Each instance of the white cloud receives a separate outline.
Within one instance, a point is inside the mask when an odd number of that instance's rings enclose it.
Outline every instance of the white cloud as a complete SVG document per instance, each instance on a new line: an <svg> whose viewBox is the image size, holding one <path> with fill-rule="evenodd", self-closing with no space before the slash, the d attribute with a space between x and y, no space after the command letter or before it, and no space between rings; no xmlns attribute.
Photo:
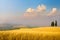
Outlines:
<svg viewBox="0 0 60 40"><path fill-rule="evenodd" d="M47 13L47 16L51 16L56 14L57 12L57 8L52 8L52 9L48 15Z"/></svg>
<svg viewBox="0 0 60 40"><path fill-rule="evenodd" d="M35 12L34 11L34 9L30 8L29 8L25 11L29 13Z"/></svg>
<svg viewBox="0 0 60 40"><path fill-rule="evenodd" d="M38 5L37 9L28 8L26 11L26 13L24 13L24 16L29 16L29 17L33 16L37 16L41 14L41 13L45 13L46 7L46 6L42 4L43 5Z"/></svg>
<svg viewBox="0 0 60 40"><path fill-rule="evenodd" d="M40 16L44 15L43 16L45 15L46 16L52 16L56 14L57 12L57 8L52 8L49 12L45 11L48 9L46 9L46 5L41 4L43 5L38 5L37 9L28 8L24 14L25 17L31 17Z"/></svg>
<svg viewBox="0 0 60 40"><path fill-rule="evenodd" d="M30 8L28 8L24 14L24 16L28 17L27 16L29 17L34 16L36 16L37 15L34 9Z"/></svg>
<svg viewBox="0 0 60 40"><path fill-rule="evenodd" d="M52 13L56 13L57 12L57 8L53 8L51 12Z"/></svg>
<svg viewBox="0 0 60 40"><path fill-rule="evenodd" d="M37 10L37 12L42 12L46 10L46 6L42 4L43 5L38 5Z"/></svg>

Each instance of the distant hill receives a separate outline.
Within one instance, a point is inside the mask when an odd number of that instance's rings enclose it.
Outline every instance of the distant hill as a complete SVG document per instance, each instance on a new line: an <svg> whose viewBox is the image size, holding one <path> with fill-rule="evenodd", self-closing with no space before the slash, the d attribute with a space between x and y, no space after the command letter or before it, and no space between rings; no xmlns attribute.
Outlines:
<svg viewBox="0 0 60 40"><path fill-rule="evenodd" d="M23 28L28 27L20 24L0 24L0 30L9 30L14 29Z"/></svg>

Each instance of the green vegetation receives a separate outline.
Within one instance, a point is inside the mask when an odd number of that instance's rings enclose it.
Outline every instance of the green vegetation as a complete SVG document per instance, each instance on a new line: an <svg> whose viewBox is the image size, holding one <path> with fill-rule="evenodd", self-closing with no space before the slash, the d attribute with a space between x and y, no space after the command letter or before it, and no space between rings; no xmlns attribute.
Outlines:
<svg viewBox="0 0 60 40"><path fill-rule="evenodd" d="M55 20L55 24L53 20L51 23L52 28L53 26L57 27L57 20Z"/></svg>

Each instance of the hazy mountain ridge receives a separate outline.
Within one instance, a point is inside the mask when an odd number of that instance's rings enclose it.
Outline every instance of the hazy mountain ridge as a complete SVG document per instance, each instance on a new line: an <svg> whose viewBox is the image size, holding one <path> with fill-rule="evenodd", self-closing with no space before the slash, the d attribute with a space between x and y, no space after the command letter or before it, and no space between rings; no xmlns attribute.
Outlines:
<svg viewBox="0 0 60 40"><path fill-rule="evenodd" d="M19 28L26 27L26 26L19 24L0 24L0 30L12 29Z"/></svg>

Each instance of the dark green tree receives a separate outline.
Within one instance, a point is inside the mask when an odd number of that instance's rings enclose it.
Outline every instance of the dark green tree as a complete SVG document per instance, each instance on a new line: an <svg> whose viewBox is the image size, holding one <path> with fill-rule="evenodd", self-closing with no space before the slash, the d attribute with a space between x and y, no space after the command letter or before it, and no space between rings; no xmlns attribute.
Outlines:
<svg viewBox="0 0 60 40"><path fill-rule="evenodd" d="M55 26L57 26L57 20L55 20Z"/></svg>
<svg viewBox="0 0 60 40"><path fill-rule="evenodd" d="M51 24L51 26L54 26L54 21L52 21Z"/></svg>

